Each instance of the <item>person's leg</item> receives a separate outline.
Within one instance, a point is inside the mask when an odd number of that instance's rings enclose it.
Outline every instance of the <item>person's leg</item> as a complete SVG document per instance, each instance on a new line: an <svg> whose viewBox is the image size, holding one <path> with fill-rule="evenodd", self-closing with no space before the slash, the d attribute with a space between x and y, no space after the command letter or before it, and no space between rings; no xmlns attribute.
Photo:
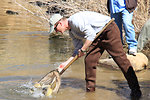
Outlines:
<svg viewBox="0 0 150 100"><path fill-rule="evenodd" d="M136 54L137 50L137 40L135 38L135 34L134 25L132 23L133 12L131 13L129 13L126 9L122 11L123 26L125 31L125 35L127 44L128 44L129 53L130 55L130 49L132 54L132 50L134 54L134 50Z"/></svg>
<svg viewBox="0 0 150 100"><path fill-rule="evenodd" d="M139 34L138 39L138 44L137 48L138 46L138 51L140 51L144 48L145 44L147 44L148 41L150 41L150 33L149 35L150 31L150 18L149 18L142 28Z"/></svg>
<svg viewBox="0 0 150 100"><path fill-rule="evenodd" d="M134 70L133 69L131 65L128 69L128 71L124 73L125 78L126 78L129 85L129 87L131 90L131 94L130 95L133 100L137 100L141 97L142 93L140 89L140 88L137 77Z"/></svg>
<svg viewBox="0 0 150 100"><path fill-rule="evenodd" d="M93 44L92 42L92 44L89 48L89 50L85 58L85 73L86 79L85 77L86 83L86 90L87 92L91 92L95 91L96 77L96 66L100 57L104 50L99 48L98 45L101 45L98 43L98 39L96 42L95 40Z"/></svg>
<svg viewBox="0 0 150 100"><path fill-rule="evenodd" d="M126 55L123 49L123 47L121 43L120 35L119 35L120 33L118 28L116 24L114 23L112 24L110 24L112 25L108 27L110 28L106 28L109 30L106 30L106 40L101 42L104 43L102 44L106 46L103 46L112 57L119 67L123 73L126 79L131 90L131 96L132 96L136 97L134 96L140 97L141 95L140 87L135 73L131 65L129 60L128 60Z"/></svg>
<svg viewBox="0 0 150 100"><path fill-rule="evenodd" d="M120 33L122 44L124 44L123 39L122 25L123 23L122 17L122 13L121 12L119 13L111 13L111 18L115 18L115 22L117 25L120 31Z"/></svg>

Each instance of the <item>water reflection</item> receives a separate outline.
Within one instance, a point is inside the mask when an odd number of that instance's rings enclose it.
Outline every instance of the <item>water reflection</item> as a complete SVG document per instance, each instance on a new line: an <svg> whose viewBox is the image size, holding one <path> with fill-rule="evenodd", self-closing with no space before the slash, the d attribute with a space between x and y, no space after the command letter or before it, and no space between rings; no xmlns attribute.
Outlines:
<svg viewBox="0 0 150 100"><path fill-rule="evenodd" d="M66 59L70 57L72 52L72 48L70 47L72 47L72 43L71 40L60 39L56 38L57 39L53 38L55 39L51 38L49 44L49 48L50 56L52 57L51 60L54 61L52 60L56 61L56 59L59 60L63 61L68 60Z"/></svg>

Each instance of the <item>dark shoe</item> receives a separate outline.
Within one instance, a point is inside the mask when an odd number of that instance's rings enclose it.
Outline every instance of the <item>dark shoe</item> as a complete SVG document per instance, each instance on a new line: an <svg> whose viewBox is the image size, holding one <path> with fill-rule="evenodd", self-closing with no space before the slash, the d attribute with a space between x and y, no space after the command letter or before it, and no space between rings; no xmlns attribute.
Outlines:
<svg viewBox="0 0 150 100"><path fill-rule="evenodd" d="M131 95L130 93L131 99L132 100L139 100L141 98L142 94L141 90L131 90Z"/></svg>
<svg viewBox="0 0 150 100"><path fill-rule="evenodd" d="M86 92L94 92L95 91L95 87L91 87L93 88L86 88Z"/></svg>

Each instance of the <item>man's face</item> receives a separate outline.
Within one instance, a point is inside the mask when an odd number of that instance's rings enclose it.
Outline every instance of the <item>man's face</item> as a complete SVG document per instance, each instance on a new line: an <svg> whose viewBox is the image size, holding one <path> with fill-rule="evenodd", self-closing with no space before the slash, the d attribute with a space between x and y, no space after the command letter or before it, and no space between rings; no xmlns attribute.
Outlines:
<svg viewBox="0 0 150 100"><path fill-rule="evenodd" d="M55 30L57 32L61 32L62 33L66 30L64 25L63 21L58 21L55 25L54 31Z"/></svg>

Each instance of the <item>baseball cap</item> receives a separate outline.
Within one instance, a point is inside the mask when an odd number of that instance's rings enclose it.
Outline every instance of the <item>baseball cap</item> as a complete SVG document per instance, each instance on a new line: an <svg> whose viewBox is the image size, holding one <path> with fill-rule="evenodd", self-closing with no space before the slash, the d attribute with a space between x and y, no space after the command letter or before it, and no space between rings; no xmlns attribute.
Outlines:
<svg viewBox="0 0 150 100"><path fill-rule="evenodd" d="M49 33L51 34L54 30L54 25L62 18L64 17L59 14L53 14L50 18L50 23L49 21L50 25L50 29Z"/></svg>

